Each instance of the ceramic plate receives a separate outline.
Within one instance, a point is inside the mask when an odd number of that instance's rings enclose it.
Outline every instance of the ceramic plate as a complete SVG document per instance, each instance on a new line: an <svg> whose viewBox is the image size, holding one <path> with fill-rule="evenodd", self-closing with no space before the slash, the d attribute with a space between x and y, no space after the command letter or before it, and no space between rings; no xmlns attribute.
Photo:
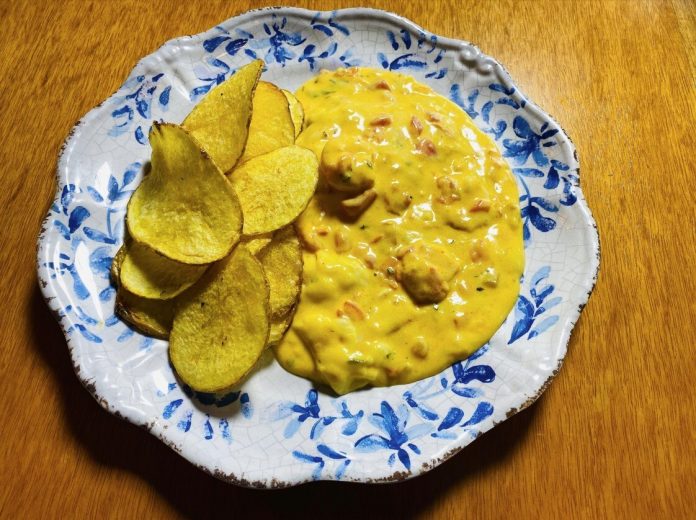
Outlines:
<svg viewBox="0 0 696 520"><path fill-rule="evenodd" d="M396 15L366 8L317 13L287 7L248 12L199 35L172 40L138 63L119 90L84 117L70 133L58 162L56 199L45 220L38 247L38 275L46 300L63 328L78 378L105 409L145 428L197 466L223 480L252 487L284 487L314 480L385 482L413 477L428 471L537 398L561 367L572 328L592 289L598 268L599 248L595 226L579 187L578 163L573 145L558 124L521 93L501 65L471 44L434 35ZM266 61L264 78L292 91L321 69L360 65L408 73L456 102L495 140L518 180L526 250L526 268L518 302L494 338L474 355L435 376L413 384L361 391L337 398L314 389L309 381L288 374L269 356L239 390L226 395L193 394L178 383L167 359L167 343L137 334L114 315L115 291L108 278L111 261L122 241L127 200L142 178L142 165L149 159L148 130L155 119L178 123L209 90L254 57Z"/></svg>

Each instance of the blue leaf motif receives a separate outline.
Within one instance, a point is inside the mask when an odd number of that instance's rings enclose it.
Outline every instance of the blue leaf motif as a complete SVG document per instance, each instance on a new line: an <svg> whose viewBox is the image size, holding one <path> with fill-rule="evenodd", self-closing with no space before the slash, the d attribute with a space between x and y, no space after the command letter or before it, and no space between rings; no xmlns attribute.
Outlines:
<svg viewBox="0 0 696 520"><path fill-rule="evenodd" d="M528 338L531 339L546 331L552 326L559 320L559 315L554 315L546 318L536 327L530 332Z"/></svg>
<svg viewBox="0 0 696 520"><path fill-rule="evenodd" d="M54 227L56 227L62 236L65 240L70 240L70 230L61 222L57 220L54 220L53 223Z"/></svg>
<svg viewBox="0 0 696 520"><path fill-rule="evenodd" d="M531 203L539 206L547 211L552 212L557 212L559 208L554 204L546 199L539 197L532 197L530 200Z"/></svg>
<svg viewBox="0 0 696 520"><path fill-rule="evenodd" d="M167 86L160 94L158 100L161 107L165 107L168 106L170 97L171 87L172 86Z"/></svg>
<svg viewBox="0 0 696 520"><path fill-rule="evenodd" d="M183 399L177 399L172 401L163 409L162 416L163 418L168 420L172 417L174 413L179 407L183 403Z"/></svg>
<svg viewBox="0 0 696 520"><path fill-rule="evenodd" d="M225 49L227 53L231 56L233 56L248 43L248 39L240 38L241 39L236 39L232 41L227 44Z"/></svg>
<svg viewBox="0 0 696 520"><path fill-rule="evenodd" d="M135 178L141 166L141 162L136 162L131 164L130 164L124 173L123 180L123 187L129 185Z"/></svg>
<svg viewBox="0 0 696 520"><path fill-rule="evenodd" d="M425 68L427 65L425 62L414 58L414 54L409 53L398 57L389 64L389 70L399 70L405 68L412 69L416 70Z"/></svg>
<svg viewBox="0 0 696 520"><path fill-rule="evenodd" d="M210 53L214 52L222 43L230 39L230 36L219 36L204 41L202 45L205 50Z"/></svg>
<svg viewBox="0 0 696 520"><path fill-rule="evenodd" d="M328 446L320 443L317 447L317 451L326 456L330 458L338 460L346 458L346 455L339 453L332 449Z"/></svg>
<svg viewBox="0 0 696 520"><path fill-rule="evenodd" d="M493 414L494 408L490 403L483 401L485 402L480 402L472 415L466 422L462 424L462 427L472 426L481 422L485 419Z"/></svg>
<svg viewBox="0 0 696 520"><path fill-rule="evenodd" d="M489 365L476 365L467 368L457 375L456 380L459 383L467 384L475 380L485 383L492 382L495 378L495 372Z"/></svg>
<svg viewBox="0 0 696 520"><path fill-rule="evenodd" d="M382 449L389 449L389 440L376 434L371 434L361 438L355 443L355 447L358 451L363 452L371 452L376 451Z"/></svg>
<svg viewBox="0 0 696 520"><path fill-rule="evenodd" d="M411 45L411 38L410 33L406 30L401 28L400 32L401 38L406 48L406 49L410 49Z"/></svg>
<svg viewBox="0 0 696 520"><path fill-rule="evenodd" d="M399 449L397 453L398 453L398 455L399 459L406 469L410 469L411 464L410 462L410 458L407 452L403 449Z"/></svg>
<svg viewBox="0 0 696 520"><path fill-rule="evenodd" d="M533 322L534 308L531 302L524 296L520 295L515 307L515 314L516 322L513 328L508 344L510 344L526 334L530 329Z"/></svg>
<svg viewBox="0 0 696 520"><path fill-rule="evenodd" d="M552 166L549 171L548 175L543 187L546 189L554 189L558 186L559 182L559 175L557 170Z"/></svg>
<svg viewBox="0 0 696 520"><path fill-rule="evenodd" d="M69 217L68 226L70 234L74 233L90 215L90 213L85 207L81 206L76 206L71 212Z"/></svg>
<svg viewBox="0 0 696 520"><path fill-rule="evenodd" d="M87 191L90 195L94 201L99 202L97 203L103 202L103 198L99 192L92 187L88 185L87 190Z"/></svg>
<svg viewBox="0 0 696 520"><path fill-rule="evenodd" d="M102 339L91 332L82 324L76 323L74 326L81 334L86 340L96 343L102 343Z"/></svg>
<svg viewBox="0 0 696 520"><path fill-rule="evenodd" d="M144 145L147 144L147 138L144 133L141 127L142 126L138 126L135 131L135 137L137 142Z"/></svg>
<svg viewBox="0 0 696 520"><path fill-rule="evenodd" d="M527 177L534 177L539 178L544 176L544 173L540 170L536 168L513 168L513 173L517 175L521 175Z"/></svg>
<svg viewBox="0 0 696 520"><path fill-rule="evenodd" d="M440 431L451 428L460 422L464 415L463 411L460 408L452 407L436 430Z"/></svg>
<svg viewBox="0 0 696 520"><path fill-rule="evenodd" d="M191 429L193 410L189 410L184 416L177 424L177 428L184 432L188 432Z"/></svg>
<svg viewBox="0 0 696 520"><path fill-rule="evenodd" d="M347 36L351 33L350 32L348 28L344 25L340 24L337 22L332 19L334 18L329 18L328 22L329 26L330 26Z"/></svg>
<svg viewBox="0 0 696 520"><path fill-rule="evenodd" d="M386 34L389 41L393 50L398 50L399 46L399 45L396 40L395 34L391 31L388 30Z"/></svg>

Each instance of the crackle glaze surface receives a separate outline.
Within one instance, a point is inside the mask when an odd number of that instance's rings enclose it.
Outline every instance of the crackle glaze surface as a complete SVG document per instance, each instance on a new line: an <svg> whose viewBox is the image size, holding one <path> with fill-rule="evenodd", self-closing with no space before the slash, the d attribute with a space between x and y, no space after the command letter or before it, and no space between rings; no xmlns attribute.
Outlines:
<svg viewBox="0 0 696 520"><path fill-rule="evenodd" d="M58 166L58 190L39 239L38 270L43 293L63 328L78 377L104 408L148 430L196 465L224 480L253 487L284 487L316 479L370 482L392 481L415 476L435 466L537 398L560 368L572 328L594 285L599 263L599 245L595 226L580 190L578 163L572 143L556 122L522 95L503 68L472 45L434 35L395 15L366 8L317 13L287 7L248 12L197 36L175 39L140 61L120 89L78 123L65 144ZM338 398L315 390L309 382L283 371L269 354L240 389L224 396L194 393L178 382L168 362L166 342L138 335L114 315L114 290L109 280L110 263L122 240L127 199L142 177L142 165L149 159L148 130L155 119L180 123L198 99L235 70L255 57L266 61L264 78L292 91L320 69L356 65L378 67L408 73L456 102L495 140L518 180L527 263L520 296L514 309L490 342L469 358L435 376L413 384L360 391Z"/></svg>

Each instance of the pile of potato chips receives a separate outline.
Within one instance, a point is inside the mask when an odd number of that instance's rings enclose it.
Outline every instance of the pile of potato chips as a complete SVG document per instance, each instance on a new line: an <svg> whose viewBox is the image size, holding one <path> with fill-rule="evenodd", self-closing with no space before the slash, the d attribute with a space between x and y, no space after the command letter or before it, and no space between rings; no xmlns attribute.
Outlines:
<svg viewBox="0 0 696 520"><path fill-rule="evenodd" d="M128 204L127 225L129 236L113 260L112 275L118 288L116 310L121 317L146 334L169 339L169 353L172 364L183 381L197 391L221 392L238 383L253 367L265 348L281 340L293 317L301 289L302 251L293 224L313 196L318 180L318 160L312 152L293 144L303 124L303 108L293 95L259 79L263 62L255 60L208 93L181 124L155 123L150 133L151 167Z"/></svg>

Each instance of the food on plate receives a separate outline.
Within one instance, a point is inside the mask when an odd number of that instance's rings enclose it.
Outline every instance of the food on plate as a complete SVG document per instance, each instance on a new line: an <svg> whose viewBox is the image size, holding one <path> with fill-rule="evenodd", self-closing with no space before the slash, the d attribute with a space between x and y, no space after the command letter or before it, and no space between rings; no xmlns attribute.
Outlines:
<svg viewBox="0 0 696 520"><path fill-rule="evenodd" d="M283 89L282 92L286 97L289 104L290 112L295 131L295 138L299 135L302 129L303 124L304 120L304 111L302 105L296 97L296 96L287 90Z"/></svg>
<svg viewBox="0 0 696 520"><path fill-rule="evenodd" d="M133 194L128 204L127 219L128 231L134 240L175 261L190 264L207 264L225 257L240 239L243 218L240 204L234 189L208 155L183 127L167 123L154 123L149 137L152 149L151 170Z"/></svg>
<svg viewBox="0 0 696 520"><path fill-rule="evenodd" d="M316 156L308 149L293 145L277 149L246 161L230 173L229 178L239 197L244 217L243 230L244 235L255 235L279 229L293 222L306 207L316 188L318 177L318 162Z"/></svg>
<svg viewBox="0 0 696 520"><path fill-rule="evenodd" d="M272 324L271 343L276 342L287 326L287 317L291 315L298 299L302 281L302 249L293 226L289 225L275 233L271 242L259 252L257 256L263 267L270 286L270 304Z"/></svg>
<svg viewBox="0 0 696 520"><path fill-rule="evenodd" d="M287 331L292 320L297 306L297 301L295 303L287 314L283 316L272 316L268 342L267 343L267 347L271 347L277 344L284 336Z"/></svg>
<svg viewBox="0 0 696 520"><path fill-rule="evenodd" d="M258 81L262 62L255 61L209 92L184 121L183 126L156 122L149 136L152 149L151 169L128 203L127 224L132 238L120 249L112 263L112 276L117 287L116 312L126 321L148 335L170 339L170 358L181 379L197 391L211 392L227 390L251 370L264 348L278 342L287 330L297 305L302 275L302 253L293 223L312 197L318 180L318 161L311 151L294 146L295 128L289 107L302 126L302 109L298 101L271 84Z"/></svg>
<svg viewBox="0 0 696 520"><path fill-rule="evenodd" d="M145 334L158 338L164 339L168 338L174 314L174 307L171 301L144 298L133 294L123 287L121 283L121 267L126 254L125 246L122 246L113 259L111 270L111 276L117 288L115 311L118 315L132 326Z"/></svg>
<svg viewBox="0 0 696 520"><path fill-rule="evenodd" d="M280 148L294 144L295 137L295 129L290 111L288 100L281 90L276 86L268 82L260 81L254 94L253 101L253 111L249 128L249 132L244 152L239 161L240 164L253 158Z"/></svg>
<svg viewBox="0 0 696 520"><path fill-rule="evenodd" d="M219 392L228 389L237 383L252 369L267 344L270 324L269 287L261 263L243 246L238 246L230 255L210 268L198 283L178 298L176 312L169 340L169 353L172 364L183 381L196 390L207 392Z"/></svg>
<svg viewBox="0 0 696 520"><path fill-rule="evenodd" d="M455 361L466 358L494 335L516 301L524 262L521 220L515 179L494 143L458 106L412 78L389 71L357 68L323 71L293 94L259 79L261 64L254 62L211 91L188 116L182 126L155 123L151 132L152 169L132 196L126 221L133 241L121 249L113 265L118 284L117 311L137 328L157 337L169 337L170 360L183 381L197 391L222 392L239 383L254 366L265 347L273 346L276 358L288 371L332 388L339 395L368 385L381 386L411 382L437 373Z"/></svg>
<svg viewBox="0 0 696 520"><path fill-rule="evenodd" d="M339 395L368 385L381 386L406 383L434 375L455 361L464 359L490 339L516 302L524 262L522 232L517 187L512 173L492 139L480 130L460 107L410 77L392 72L361 68L323 71L295 92L305 111L304 129L295 142L313 151L319 161L320 179L316 193L295 224L304 249L303 290L288 332L275 348L276 359L289 371L333 388Z"/></svg>
<svg viewBox="0 0 696 520"><path fill-rule="evenodd" d="M195 283L206 270L207 265L193 265L180 263L163 256L144 245L130 240L122 249L124 253L120 269L120 283L126 290L135 295L145 298L166 300L173 298Z"/></svg>
<svg viewBox="0 0 696 520"><path fill-rule="evenodd" d="M183 125L201 145L221 170L225 172L232 168L241 156L245 146L252 116L252 101L262 69L263 64L260 60L256 60L241 68L226 81L215 87L201 100L184 120Z"/></svg>
<svg viewBox="0 0 696 520"><path fill-rule="evenodd" d="M134 295L126 290L121 289L117 291L115 308L118 315L137 329L150 336L161 339L168 339L171 328L174 314L174 307L171 302L164 300L147 299Z"/></svg>

